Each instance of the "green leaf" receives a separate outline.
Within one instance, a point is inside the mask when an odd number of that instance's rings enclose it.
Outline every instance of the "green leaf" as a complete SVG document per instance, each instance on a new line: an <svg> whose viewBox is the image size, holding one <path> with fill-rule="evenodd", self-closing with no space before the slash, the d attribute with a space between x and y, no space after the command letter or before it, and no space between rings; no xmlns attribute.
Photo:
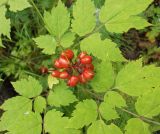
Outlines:
<svg viewBox="0 0 160 134"><path fill-rule="evenodd" d="M139 0L138 2L134 0L127 0L129 1L123 0L117 0L111 1L113 0L107 0L101 10L100 13L99 17L101 22L105 24L106 28L111 32L116 32L121 33L128 30L129 29L135 27L133 28L141 29L151 24L148 23L148 22L141 18L134 15L138 15L139 14L147 8L152 1L153 0Z"/></svg>
<svg viewBox="0 0 160 134"><path fill-rule="evenodd" d="M39 48L43 49L42 53L43 51L43 53L51 55L55 53L56 46L56 42L54 38L55 37L53 37L49 35L42 35L38 37L33 39L36 43Z"/></svg>
<svg viewBox="0 0 160 134"><path fill-rule="evenodd" d="M106 25L107 29L111 32L115 32L119 33L127 31L131 28L142 29L145 27L152 25L146 21L146 20L141 17L137 16L132 16L126 19L121 20L117 20L114 24L114 22L107 23Z"/></svg>
<svg viewBox="0 0 160 134"><path fill-rule="evenodd" d="M51 12L52 13L46 12L45 11L44 18L46 25L46 27L50 33L59 38L66 32L70 25L70 15L68 11L67 10L67 9L61 1L62 0L59 0L58 6L53 8Z"/></svg>
<svg viewBox="0 0 160 134"><path fill-rule="evenodd" d="M7 3L7 0L1 0L0 2L0 6Z"/></svg>
<svg viewBox="0 0 160 134"><path fill-rule="evenodd" d="M0 108L8 112L4 112L2 118L1 116L0 127L0 131L9 130L11 129L9 128L13 128L15 127L14 124L18 122L16 121L20 119L18 118L23 118L21 117L29 113L32 109L32 101L30 99L20 96L16 96L18 97L9 98L11 99L6 100L2 106Z"/></svg>
<svg viewBox="0 0 160 134"><path fill-rule="evenodd" d="M120 107L124 107L126 106L126 102L125 101L119 93L112 91L110 91L106 93L104 97L104 102L101 103L99 109L101 113L101 115L102 115L104 119L109 120L119 118L119 116L116 111L115 108L115 107L122 108Z"/></svg>
<svg viewBox="0 0 160 134"><path fill-rule="evenodd" d="M10 37L10 31L11 27L10 24L10 20L8 19L6 19L5 14L6 14L6 10L5 6L1 6L3 7L0 7L0 14L1 12L0 19L0 36L2 34L8 36L6 37Z"/></svg>
<svg viewBox="0 0 160 134"><path fill-rule="evenodd" d="M91 126L88 128L87 133L88 134L108 134L108 130L107 132L108 128L107 130L107 125L105 124L103 120L98 120L94 122L93 122Z"/></svg>
<svg viewBox="0 0 160 134"><path fill-rule="evenodd" d="M94 16L95 10L94 3L90 0L78 0L74 6L73 7L73 15L74 19L72 21L72 28L73 32L77 33L78 35L82 36L91 32L94 28L96 24L96 17Z"/></svg>
<svg viewBox="0 0 160 134"><path fill-rule="evenodd" d="M54 92L52 91L50 91L48 98L48 103L49 105L58 107L63 106L68 106L69 104L74 102L77 101L76 97L71 90L67 87L65 83L61 83L59 86L58 84L54 90Z"/></svg>
<svg viewBox="0 0 160 134"><path fill-rule="evenodd" d="M119 128L115 125L114 124L108 125L107 125L102 121L104 120L98 120L93 123L92 124L88 129L87 134L123 134L120 129L121 128Z"/></svg>
<svg viewBox="0 0 160 134"><path fill-rule="evenodd" d="M104 92L108 90L114 83L114 72L112 66L112 64L110 62L104 61L99 64L95 65L96 71L94 79L90 82L92 87L93 87L93 90L97 92Z"/></svg>
<svg viewBox="0 0 160 134"><path fill-rule="evenodd" d="M45 114L44 123L45 131L51 134L80 134L80 131L79 130L67 128L68 121L69 121L68 117L62 117L63 115L64 114L60 112L55 110L50 110L52 111L47 112L46 116Z"/></svg>
<svg viewBox="0 0 160 134"><path fill-rule="evenodd" d="M127 106L125 101L122 96L118 93L114 91L109 91L105 94L104 98L104 102L105 102L113 106L120 107L118 108L123 107Z"/></svg>
<svg viewBox="0 0 160 134"><path fill-rule="evenodd" d="M107 134L123 134L119 127L115 126L117 125L112 124L110 125L108 125L107 128Z"/></svg>
<svg viewBox="0 0 160 134"><path fill-rule="evenodd" d="M20 11L25 9L29 7L31 7L31 6L28 1L29 0L9 0L8 3L8 5L11 7L9 9L14 12Z"/></svg>
<svg viewBox="0 0 160 134"><path fill-rule="evenodd" d="M3 115L1 119L0 126L0 131L6 130L10 132L12 134L40 134L42 129L42 120L40 115L36 113L30 112L26 113L28 114L20 113L19 111L13 112L15 113L8 111L10 112L5 112Z"/></svg>
<svg viewBox="0 0 160 134"><path fill-rule="evenodd" d="M97 105L95 101L91 100L84 100L83 102L79 102L76 106L76 109L73 111L72 116L69 121L68 127L71 128L73 128L78 129L84 127L82 126L87 126L91 123L96 120L97 116Z"/></svg>
<svg viewBox="0 0 160 134"><path fill-rule="evenodd" d="M56 78L50 75L48 77L48 85L51 90L53 86L54 85L55 85L59 83L59 80Z"/></svg>
<svg viewBox="0 0 160 134"><path fill-rule="evenodd" d="M150 65L142 67L142 63L140 59L139 61L135 61L131 62L124 67L118 74L116 81L116 88L129 95L134 96L138 96L144 93L149 90L153 89L153 87L158 87L160 85L159 81L160 75L160 68L158 67L153 66L155 65Z"/></svg>
<svg viewBox="0 0 160 134"><path fill-rule="evenodd" d="M117 125L112 124L111 125L107 125L107 130L108 128L107 133L108 134L123 134L119 127L115 126Z"/></svg>
<svg viewBox="0 0 160 134"><path fill-rule="evenodd" d="M32 101L29 99L21 96L18 96L11 98L5 101L1 107L0 108L4 110L5 111L15 111L13 112L19 111L23 113L31 110L32 108Z"/></svg>
<svg viewBox="0 0 160 134"><path fill-rule="evenodd" d="M61 39L61 45L66 48L71 47L69 46L73 45L73 42L75 38L75 33L69 32L65 34L64 34Z"/></svg>
<svg viewBox="0 0 160 134"><path fill-rule="evenodd" d="M150 118L159 114L160 114L160 91L157 87L157 89L154 89L146 93L139 97L135 105L137 112L142 116L144 116Z"/></svg>
<svg viewBox="0 0 160 134"><path fill-rule="evenodd" d="M126 61L122 55L120 50L119 49L116 45L115 43L114 43L110 40L109 39L101 40L100 35L101 34L97 33L95 34L94 34L87 38L82 41L81 42L80 46L82 51L87 51L87 52L92 54L98 58L102 60L107 60L116 62L121 61L119 62L123 61Z"/></svg>
<svg viewBox="0 0 160 134"><path fill-rule="evenodd" d="M32 98L37 96L40 95L41 91L42 93L42 87L39 82L39 81L34 78L30 76L29 75L28 79L22 79L15 82L12 82L13 87L14 87L16 92L23 96L28 98Z"/></svg>
<svg viewBox="0 0 160 134"><path fill-rule="evenodd" d="M44 97L38 96L39 97L35 98L34 103L34 111L40 113L44 112L42 111L45 110L46 106L46 101Z"/></svg>
<svg viewBox="0 0 160 134"><path fill-rule="evenodd" d="M119 118L119 116L117 112L116 111L114 106L112 106L106 102L104 102L100 104L99 110L103 118L107 120L107 121L112 120L118 118Z"/></svg>
<svg viewBox="0 0 160 134"><path fill-rule="evenodd" d="M151 132L149 130L149 125L141 120L137 118L133 118L129 120L128 120L127 124L125 128L126 131L125 134L151 134Z"/></svg>

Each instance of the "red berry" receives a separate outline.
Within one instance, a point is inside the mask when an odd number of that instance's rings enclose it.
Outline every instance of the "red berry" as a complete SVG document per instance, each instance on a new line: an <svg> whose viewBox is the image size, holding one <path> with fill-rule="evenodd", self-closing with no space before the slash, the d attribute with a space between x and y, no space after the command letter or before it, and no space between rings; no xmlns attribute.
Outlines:
<svg viewBox="0 0 160 134"><path fill-rule="evenodd" d="M48 73L48 68L46 67L42 67L41 66L40 71L42 74Z"/></svg>
<svg viewBox="0 0 160 134"><path fill-rule="evenodd" d="M68 82L68 86L73 87L77 85L79 81L79 78L76 76L72 76L69 80Z"/></svg>
<svg viewBox="0 0 160 134"><path fill-rule="evenodd" d="M92 62L92 57L90 56L85 56L80 60L82 64L91 64Z"/></svg>
<svg viewBox="0 0 160 134"><path fill-rule="evenodd" d="M62 67L58 59L56 61L55 59L54 66L58 68L62 68Z"/></svg>
<svg viewBox="0 0 160 134"><path fill-rule="evenodd" d="M78 57L78 58L82 59L83 57L87 55L87 53L85 52L81 52Z"/></svg>
<svg viewBox="0 0 160 134"><path fill-rule="evenodd" d="M85 68L88 69L94 70L94 68L93 64L87 64L86 63Z"/></svg>
<svg viewBox="0 0 160 134"><path fill-rule="evenodd" d="M72 50L68 49L63 52L61 54L62 57L65 57L70 60L71 59L74 57L74 54Z"/></svg>
<svg viewBox="0 0 160 134"><path fill-rule="evenodd" d="M68 60L66 58L62 57L59 58L59 63L62 68L68 68L70 64Z"/></svg>
<svg viewBox="0 0 160 134"><path fill-rule="evenodd" d="M90 69L85 69L83 73L82 73L85 79L89 80L93 78L94 76L94 72Z"/></svg>
<svg viewBox="0 0 160 134"><path fill-rule="evenodd" d="M86 77L85 79L83 74L82 73L79 77L79 81L82 83L86 83L87 81Z"/></svg>
<svg viewBox="0 0 160 134"><path fill-rule="evenodd" d="M52 71L51 75L54 77L59 77L60 76L60 72L57 70L53 70L55 71Z"/></svg>
<svg viewBox="0 0 160 134"><path fill-rule="evenodd" d="M60 73L59 78L64 79L68 79L69 77L69 73L66 71L64 71Z"/></svg>

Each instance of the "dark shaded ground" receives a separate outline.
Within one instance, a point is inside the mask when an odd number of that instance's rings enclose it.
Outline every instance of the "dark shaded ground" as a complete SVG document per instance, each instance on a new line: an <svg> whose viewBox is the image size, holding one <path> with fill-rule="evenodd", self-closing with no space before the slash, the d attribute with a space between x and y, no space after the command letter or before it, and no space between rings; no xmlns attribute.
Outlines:
<svg viewBox="0 0 160 134"><path fill-rule="evenodd" d="M16 95L16 92L14 91L12 86L9 80L5 80L2 85L1 83L0 86L0 105L4 103L3 102L9 98L10 98ZM3 111L0 110L0 117Z"/></svg>

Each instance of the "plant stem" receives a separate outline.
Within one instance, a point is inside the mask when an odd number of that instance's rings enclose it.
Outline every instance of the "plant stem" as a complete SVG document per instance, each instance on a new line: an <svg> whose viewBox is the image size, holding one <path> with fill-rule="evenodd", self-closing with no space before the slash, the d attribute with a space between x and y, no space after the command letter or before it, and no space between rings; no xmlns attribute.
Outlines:
<svg viewBox="0 0 160 134"><path fill-rule="evenodd" d="M87 92L95 98L99 100L99 101L103 101L103 98L92 92L87 89L86 88L86 92Z"/></svg>
<svg viewBox="0 0 160 134"><path fill-rule="evenodd" d="M152 120L146 117L140 116L134 113L132 113L132 112L122 108L119 109L129 114L133 115L133 116L138 118L149 123L156 124L154 125L159 125L160 127L160 123Z"/></svg>
<svg viewBox="0 0 160 134"><path fill-rule="evenodd" d="M39 10L33 1L34 0L30 0L32 4L36 10L38 14L43 21L44 22L45 22L43 17Z"/></svg>
<svg viewBox="0 0 160 134"><path fill-rule="evenodd" d="M33 6L42 20L45 25L46 25L47 29L52 36L52 31L47 24L41 13L33 1L34 0L30 0Z"/></svg>
<svg viewBox="0 0 160 134"><path fill-rule="evenodd" d="M24 72L27 74L38 77L42 77L41 76L31 72L25 70Z"/></svg>

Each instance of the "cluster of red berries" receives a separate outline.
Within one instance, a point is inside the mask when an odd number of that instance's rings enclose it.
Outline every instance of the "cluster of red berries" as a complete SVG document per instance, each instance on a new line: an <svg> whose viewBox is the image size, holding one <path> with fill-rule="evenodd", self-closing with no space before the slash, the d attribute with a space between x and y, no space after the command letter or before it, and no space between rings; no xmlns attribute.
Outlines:
<svg viewBox="0 0 160 134"><path fill-rule="evenodd" d="M54 62L55 69L56 67L57 69L52 71L51 74L54 78L55 77L62 79L66 79L67 81L67 85L71 87L73 87L77 85L78 83L82 83L82 84L87 82L93 78L94 76L94 67L92 63L92 57L86 54L88 53L84 52L81 52L76 59L76 61L77 62L73 63L74 54L72 50L68 49L64 51L63 51L58 59L57 58Z"/></svg>

